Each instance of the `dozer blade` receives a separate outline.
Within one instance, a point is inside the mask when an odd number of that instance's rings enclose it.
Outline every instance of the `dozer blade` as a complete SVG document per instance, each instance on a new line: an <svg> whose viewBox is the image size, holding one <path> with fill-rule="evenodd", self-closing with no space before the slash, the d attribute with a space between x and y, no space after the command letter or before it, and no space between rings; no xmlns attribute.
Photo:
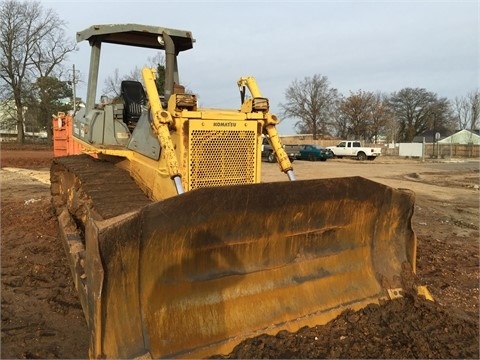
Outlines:
<svg viewBox="0 0 480 360"><path fill-rule="evenodd" d="M150 357L177 357L196 358L230 352L234 346L247 338L264 333L274 334L283 329L296 332L300 327L324 324L347 308L357 309L386 297L388 293L401 287L402 264L409 263L414 271L416 239L411 227L414 199L412 192L392 188L358 177L353 177L198 189L157 203L152 203L126 215L101 221L90 219L85 228L88 261L93 265L86 265L87 292L92 301L89 312L89 326L92 330L91 356L115 358Z"/></svg>

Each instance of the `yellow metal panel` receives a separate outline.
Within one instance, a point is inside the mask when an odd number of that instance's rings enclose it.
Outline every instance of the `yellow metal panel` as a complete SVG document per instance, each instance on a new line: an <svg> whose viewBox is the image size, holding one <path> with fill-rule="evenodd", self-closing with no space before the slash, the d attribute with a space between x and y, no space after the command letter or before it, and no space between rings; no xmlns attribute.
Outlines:
<svg viewBox="0 0 480 360"><path fill-rule="evenodd" d="M188 190L204 187L210 187L254 183L259 182L260 164L257 159L258 122L252 121L207 120L209 121L189 121L189 138L188 171L185 175L188 180Z"/></svg>
<svg viewBox="0 0 480 360"><path fill-rule="evenodd" d="M204 119L219 120L244 120L245 118L245 114L238 111L226 110L215 110L209 111L205 109L202 109L202 118Z"/></svg>
<svg viewBox="0 0 480 360"><path fill-rule="evenodd" d="M180 115L185 118L194 119L202 119L239 120L265 120L265 114L261 112L245 113L238 111L216 109L202 108L197 111L193 111L183 110Z"/></svg>

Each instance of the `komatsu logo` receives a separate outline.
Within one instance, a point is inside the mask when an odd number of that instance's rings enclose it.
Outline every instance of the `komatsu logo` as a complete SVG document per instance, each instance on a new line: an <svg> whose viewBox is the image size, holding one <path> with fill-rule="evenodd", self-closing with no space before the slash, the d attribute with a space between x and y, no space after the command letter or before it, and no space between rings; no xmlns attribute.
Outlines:
<svg viewBox="0 0 480 360"><path fill-rule="evenodd" d="M237 123L235 122L215 122L214 121L213 126L220 127L236 127L237 125Z"/></svg>

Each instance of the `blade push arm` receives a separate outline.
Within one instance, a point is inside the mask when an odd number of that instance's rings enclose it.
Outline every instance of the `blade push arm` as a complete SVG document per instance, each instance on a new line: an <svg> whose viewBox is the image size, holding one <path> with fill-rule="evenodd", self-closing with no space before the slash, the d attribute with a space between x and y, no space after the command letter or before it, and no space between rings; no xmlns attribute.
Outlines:
<svg viewBox="0 0 480 360"><path fill-rule="evenodd" d="M282 171L286 173L290 181L294 181L295 179L291 162L281 143L276 127L279 122L275 114L271 114L268 110L265 114L264 127L269 142L276 156L279 165ZM242 104L245 99L245 87L248 88L253 98L263 98L255 79L252 77L241 77L237 83L242 95Z"/></svg>
<svg viewBox="0 0 480 360"><path fill-rule="evenodd" d="M165 111L162 106L155 83L155 69L143 68L142 75L149 102L150 110L153 122L153 128L159 140L167 161L167 166L170 177L174 182L178 194L184 193L178 163L173 144L168 127L173 121L169 112Z"/></svg>

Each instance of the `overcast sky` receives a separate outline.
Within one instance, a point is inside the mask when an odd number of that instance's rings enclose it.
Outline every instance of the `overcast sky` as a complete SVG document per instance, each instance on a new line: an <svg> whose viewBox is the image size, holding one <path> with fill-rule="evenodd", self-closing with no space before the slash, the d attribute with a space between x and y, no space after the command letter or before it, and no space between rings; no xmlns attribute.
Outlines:
<svg viewBox="0 0 480 360"><path fill-rule="evenodd" d="M180 82L199 95L199 104L206 107L239 108L240 98L236 81L242 76L255 76L263 96L270 98L271 111L280 115L279 103L285 103L285 91L292 82L319 74L328 78L331 86L346 96L359 90L391 93L407 87L423 88L449 99L463 96L479 87L480 80L479 71L479 0L427 1L360 1L192 1L123 1L41 0L43 7L53 9L64 20L68 35L75 39L76 32L95 24L134 23L174 28L191 31L196 41L193 49L179 55ZM117 67L122 75L126 75L136 66L141 67L157 53L105 44L102 48L100 91L105 77L111 75ZM83 80L87 79L90 50L88 42L79 43L79 51L71 55L70 60L82 74ZM293 134L295 119L284 119L278 128L283 135ZM77 93L85 99L86 85L79 84Z"/></svg>

